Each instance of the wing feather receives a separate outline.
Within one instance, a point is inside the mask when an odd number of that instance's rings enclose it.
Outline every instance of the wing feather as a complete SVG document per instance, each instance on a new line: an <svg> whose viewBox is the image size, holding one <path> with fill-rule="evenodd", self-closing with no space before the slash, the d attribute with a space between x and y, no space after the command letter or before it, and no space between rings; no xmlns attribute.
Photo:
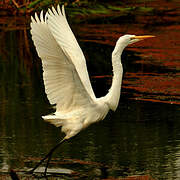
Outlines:
<svg viewBox="0 0 180 180"><path fill-rule="evenodd" d="M68 50L66 48L69 44L65 42L70 39L63 38L62 33L60 35L63 39L62 44L58 44L47 23L49 19L45 21L44 16L43 11L42 11L39 18L37 14L35 14L35 18L31 17L32 20L31 25L31 30L32 38L39 56L42 60L43 72L43 78L45 86L45 91L49 100L51 104L56 104L57 111L65 112L88 106L93 106L94 102L89 93L82 82L79 74L77 71L77 67L74 65ZM58 13L53 8L53 12L57 17L61 9L58 6ZM72 48L76 49L73 44L70 43ZM52 25L51 29L56 26ZM46 13L45 17L48 15Z"/></svg>
<svg viewBox="0 0 180 180"><path fill-rule="evenodd" d="M57 12L53 6L52 10L48 8L48 15L47 13L48 22L48 26L53 36L59 45L63 50L72 62L76 68L78 74L85 88L90 95L92 99L95 99L95 96L90 82L86 64L86 61L83 53L67 21L65 13L64 6L63 5L61 10L59 6L57 6Z"/></svg>

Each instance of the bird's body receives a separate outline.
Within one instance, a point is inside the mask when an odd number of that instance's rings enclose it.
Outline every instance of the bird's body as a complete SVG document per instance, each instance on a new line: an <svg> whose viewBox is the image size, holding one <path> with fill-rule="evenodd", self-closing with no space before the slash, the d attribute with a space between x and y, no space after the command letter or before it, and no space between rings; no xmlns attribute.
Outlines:
<svg viewBox="0 0 180 180"><path fill-rule="evenodd" d="M79 108L75 110L73 110L66 112L57 111L52 115L43 116L44 120L45 120L53 124L57 127L63 126L62 127L62 133L63 131L66 135L65 139L69 139L70 137L74 136L78 133L83 129L87 127L91 124L104 119L107 114L109 110L109 108L107 104L105 103L103 99L99 98L90 105Z"/></svg>
<svg viewBox="0 0 180 180"><path fill-rule="evenodd" d="M71 30L66 19L64 8L63 6L61 10L58 5L56 11L54 7L46 13L45 18L42 11L39 18L35 12L35 18L32 17L31 30L32 38L38 54L42 61L43 73L43 78L45 87L45 91L51 104L56 104L56 113L42 117L47 121L58 127L62 126L62 130L66 135L64 140L69 139L91 124L104 119L110 109L115 111L118 105L120 96L121 87L123 70L121 62L121 56L122 52L127 45L152 36L144 36L126 35L119 38L112 54L112 59L113 75L112 84L107 95L100 98L96 98L91 85L86 65L86 61L82 51L77 42L76 39ZM51 156L52 152L49 153Z"/></svg>
<svg viewBox="0 0 180 180"><path fill-rule="evenodd" d="M56 111L54 114L43 116L44 119L58 127L62 126L62 131L66 134L66 138L70 138L89 125L100 120L104 119L110 109L115 110L117 107L119 100L122 77L122 67L120 59L121 52L117 51L114 51L114 57L112 56L113 61L112 62L114 75L113 78L113 84L108 94L104 97L96 98L89 79L85 58L68 24L65 16L64 9L60 10L59 5L56 12L55 8L43 17L43 13L42 11L39 19L37 15L35 15L35 19L32 18L31 29L32 38L39 56L42 60L43 72L43 77L47 96L51 104L56 104Z"/></svg>

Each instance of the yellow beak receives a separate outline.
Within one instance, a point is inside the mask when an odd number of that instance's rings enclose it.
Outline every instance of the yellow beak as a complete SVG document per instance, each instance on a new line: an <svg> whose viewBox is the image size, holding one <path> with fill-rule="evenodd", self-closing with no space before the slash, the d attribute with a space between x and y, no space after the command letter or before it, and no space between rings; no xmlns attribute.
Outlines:
<svg viewBox="0 0 180 180"><path fill-rule="evenodd" d="M135 36L130 39L137 39L141 40L149 38L152 38L156 36L150 35L143 35L141 36Z"/></svg>

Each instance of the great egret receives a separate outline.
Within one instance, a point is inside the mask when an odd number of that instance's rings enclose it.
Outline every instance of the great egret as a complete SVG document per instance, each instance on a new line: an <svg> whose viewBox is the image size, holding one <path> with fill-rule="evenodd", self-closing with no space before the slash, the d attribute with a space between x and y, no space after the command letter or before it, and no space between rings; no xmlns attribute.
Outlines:
<svg viewBox="0 0 180 180"><path fill-rule="evenodd" d="M104 119L110 109L115 111L118 105L120 94L123 70L121 62L121 56L122 52L126 46L144 39L154 37L150 35L143 36L125 35L119 38L112 53L112 60L113 74L112 85L107 95L100 98L96 98L91 85L86 65L86 61L82 51L78 44L74 35L69 26L65 15L64 6L61 9L58 4L57 10L53 7L44 15L42 10L39 17L35 12L35 18L31 17L31 30L32 38L38 54L42 61L43 73L43 77L46 93L50 103L56 105L56 112L51 115L43 116L43 119L53 124L57 127L62 127L62 131L65 135L64 139L51 150L37 165L31 172L33 172L44 160L48 158L47 164L44 172L46 176L47 167L52 154L57 147L65 141L72 137L91 124Z"/></svg>

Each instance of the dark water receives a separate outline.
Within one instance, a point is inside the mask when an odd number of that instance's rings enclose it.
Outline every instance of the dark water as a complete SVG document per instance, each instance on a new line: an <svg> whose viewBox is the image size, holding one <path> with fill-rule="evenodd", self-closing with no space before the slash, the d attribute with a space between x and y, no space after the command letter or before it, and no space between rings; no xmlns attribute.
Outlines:
<svg viewBox="0 0 180 180"><path fill-rule="evenodd" d="M172 31L176 34L180 33L179 23L175 22L172 30L172 25L166 26L166 36L163 36L161 29L165 26L160 26L158 31L151 28L142 28L141 24L137 29L145 30L140 34L145 34L149 33L161 36L156 40L151 40L129 48L123 54L125 73L123 82L121 100L118 108L115 113L110 112L105 120L91 126L82 132L70 142L64 145L56 151L53 157L55 158L49 166L54 167L69 168L81 174L85 174L92 179L96 177L103 178L142 174L149 174L156 179L180 179L180 114L179 97L180 93L179 82L180 59L179 48L180 47L179 40L166 38L169 37L174 37ZM49 104L44 91L41 65L31 41L29 32L25 27L20 30L0 30L0 165L1 171L9 169L21 169L25 167L31 167L37 163L63 136L59 129L43 121L41 116L54 111ZM86 38L91 29L86 33L81 32L78 36L81 39L80 44L87 58L89 70L94 88L97 96L105 95L110 85L111 79L109 76L105 78L98 78L93 76L107 75L111 75L111 68L110 55L113 48L111 43L104 45L93 36ZM163 43L168 44L167 41L171 42L171 48L164 49ZM105 31L112 31L105 25L98 25ZM113 35L113 42L117 39ZM120 34L123 33L123 25ZM64 162L70 160L71 163ZM104 37L109 38L105 35L101 36Z"/></svg>

